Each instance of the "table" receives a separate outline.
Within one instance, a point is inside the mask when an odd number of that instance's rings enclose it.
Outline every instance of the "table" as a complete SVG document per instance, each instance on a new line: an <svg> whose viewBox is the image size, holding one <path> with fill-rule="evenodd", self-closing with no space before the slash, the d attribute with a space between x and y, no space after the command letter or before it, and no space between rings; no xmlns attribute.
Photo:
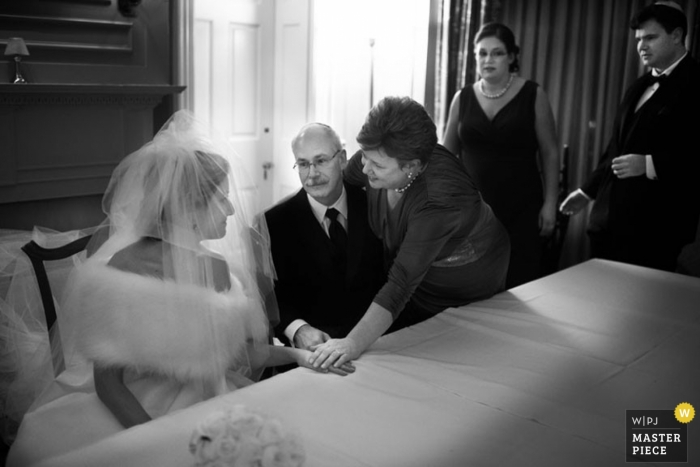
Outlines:
<svg viewBox="0 0 700 467"><path fill-rule="evenodd" d="M494 466L626 466L625 451L626 409L673 409L683 401L700 409L700 373L697 362L700 351L700 279L608 261L592 260L467 306L450 309L425 322L383 337L357 363L357 373L344 378L297 369L120 433L82 449L46 460L45 466L192 466L188 443L193 427L207 415L235 404L244 404L278 418L301 434L307 454L306 467L353 466L401 467ZM689 465L700 461L700 419L688 423Z"/></svg>

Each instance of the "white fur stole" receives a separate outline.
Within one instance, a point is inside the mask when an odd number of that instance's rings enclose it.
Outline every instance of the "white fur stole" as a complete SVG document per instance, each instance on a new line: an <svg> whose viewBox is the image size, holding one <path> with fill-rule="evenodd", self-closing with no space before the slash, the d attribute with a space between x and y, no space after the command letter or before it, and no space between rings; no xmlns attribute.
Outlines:
<svg viewBox="0 0 700 467"><path fill-rule="evenodd" d="M198 380L219 381L228 369L249 366L247 352L252 342L267 342L267 325L265 315L259 301L249 298L240 291L219 293L192 285L187 285L122 271L96 261L87 261L77 271L62 312L66 313L75 332L75 349L96 365L128 367L140 372L155 372L183 381Z"/></svg>

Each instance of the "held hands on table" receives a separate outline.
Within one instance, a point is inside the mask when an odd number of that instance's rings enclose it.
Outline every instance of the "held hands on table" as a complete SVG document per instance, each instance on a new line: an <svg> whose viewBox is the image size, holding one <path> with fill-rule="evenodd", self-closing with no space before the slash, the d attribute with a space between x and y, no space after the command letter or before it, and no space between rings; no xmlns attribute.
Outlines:
<svg viewBox="0 0 700 467"><path fill-rule="evenodd" d="M322 371L330 371L335 372L334 369L343 368L351 364L354 372L354 366L350 361L359 357L362 352L357 346L353 340L348 338L341 339L331 339L321 344L316 345L312 347L313 353L309 359L308 364L315 369Z"/></svg>
<svg viewBox="0 0 700 467"><path fill-rule="evenodd" d="M316 353L311 353L319 347L331 340L328 334L307 324L305 324L297 330L294 336L294 345L303 352L304 356L298 362L300 366L306 367L324 373L329 372L345 376L355 371L355 366L348 360L341 362L336 362L336 365L331 365L337 358L330 360L324 365L319 364L324 360L320 360L318 364L314 365Z"/></svg>
<svg viewBox="0 0 700 467"><path fill-rule="evenodd" d="M351 362L347 361L340 363L336 363L336 365L324 365L324 366L312 364L314 354L310 350L296 349L301 355L297 359L297 364L302 367L308 368L321 373L333 373L342 376L346 376L355 372L355 367Z"/></svg>
<svg viewBox="0 0 700 467"><path fill-rule="evenodd" d="M639 176L646 174L646 156L637 154L628 154L613 159L611 166L613 172L616 177L620 179L624 179ZM572 192L567 197L560 205L559 210L566 215L572 215L577 213L587 206L591 199L579 189Z"/></svg>
<svg viewBox="0 0 700 467"><path fill-rule="evenodd" d="M332 371L345 368L351 361L356 359L382 335L388 330L394 319L392 313L387 309L373 301L365 314L345 338L339 339L330 339L311 348L313 352L306 363L318 371Z"/></svg>
<svg viewBox="0 0 700 467"><path fill-rule="evenodd" d="M330 336L326 333L308 324L304 324L296 331L293 337L293 343L295 347L303 349L314 350L310 348L323 343L329 340Z"/></svg>

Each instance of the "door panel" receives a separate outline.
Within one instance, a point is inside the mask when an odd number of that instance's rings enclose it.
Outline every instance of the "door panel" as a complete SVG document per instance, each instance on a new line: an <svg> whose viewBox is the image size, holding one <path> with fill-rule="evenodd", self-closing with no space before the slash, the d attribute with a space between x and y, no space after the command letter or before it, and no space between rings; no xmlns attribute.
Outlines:
<svg viewBox="0 0 700 467"><path fill-rule="evenodd" d="M292 139L303 125L313 119L309 104L309 67L310 45L309 34L310 0L278 0L275 18L275 94L274 98L275 118L275 134L274 147L275 179L273 197L275 202L298 190L301 186L297 173L292 168L294 161L290 145Z"/></svg>
<svg viewBox="0 0 700 467"><path fill-rule="evenodd" d="M198 118L211 125L230 142L243 161L249 175L258 189L261 210L272 202L272 174L263 170L263 164L270 162L272 155L272 135L270 131L272 114L274 48L274 0L194 0L194 112Z"/></svg>

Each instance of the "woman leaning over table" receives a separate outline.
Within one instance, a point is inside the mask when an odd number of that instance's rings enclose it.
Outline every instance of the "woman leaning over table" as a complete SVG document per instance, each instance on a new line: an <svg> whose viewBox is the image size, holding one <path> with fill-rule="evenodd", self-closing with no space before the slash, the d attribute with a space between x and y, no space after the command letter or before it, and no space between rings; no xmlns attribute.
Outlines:
<svg viewBox="0 0 700 467"><path fill-rule="evenodd" d="M444 139L445 146L459 157L474 179L485 200L508 231L511 243L511 255L506 287L510 288L540 277L543 248L543 238L552 235L556 218L559 162L557 152L554 119L546 94L536 83L517 76L519 48L510 29L500 23L487 23L480 29L474 41L480 78L477 82L457 92L452 101ZM537 162L538 152L544 183Z"/></svg>
<svg viewBox="0 0 700 467"><path fill-rule="evenodd" d="M457 158L437 143L436 127L424 107L409 98L387 97L372 108L357 138L361 148L348 163L345 173L346 182L363 186L367 189L369 222L374 232L383 242L388 275L387 280L360 321L344 339L332 339L316 348L310 362L323 368L342 364L359 356L382 334L422 321L447 308L486 298L504 289L509 253L509 241L504 228L481 197L468 174Z"/></svg>

